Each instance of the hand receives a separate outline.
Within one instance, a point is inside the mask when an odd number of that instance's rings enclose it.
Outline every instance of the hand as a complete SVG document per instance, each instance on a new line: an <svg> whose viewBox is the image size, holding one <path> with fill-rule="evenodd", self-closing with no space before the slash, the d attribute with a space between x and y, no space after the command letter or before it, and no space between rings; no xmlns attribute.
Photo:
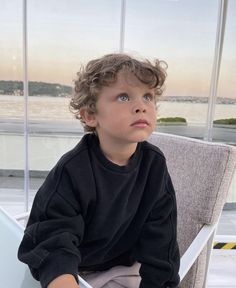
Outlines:
<svg viewBox="0 0 236 288"><path fill-rule="evenodd" d="M75 279L73 275L69 274L63 274L56 278L51 282L49 284L47 288L79 288L79 286Z"/></svg>

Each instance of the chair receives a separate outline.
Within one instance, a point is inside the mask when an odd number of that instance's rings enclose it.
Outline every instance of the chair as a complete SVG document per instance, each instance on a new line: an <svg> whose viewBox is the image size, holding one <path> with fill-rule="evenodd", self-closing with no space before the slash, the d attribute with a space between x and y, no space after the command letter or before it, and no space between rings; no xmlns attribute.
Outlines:
<svg viewBox="0 0 236 288"><path fill-rule="evenodd" d="M24 263L20 262L17 258L17 253L19 245L22 239L23 235L24 228L2 208L0 206L0 287L5 288L41 288L41 284L32 277L28 268ZM80 288L93 288L81 278L79 276L80 284ZM20 220L27 216L25 213L22 217L20 215L19 220Z"/></svg>
<svg viewBox="0 0 236 288"><path fill-rule="evenodd" d="M163 152L167 160L168 169L172 179L176 192L178 212L178 239L180 248L181 260L180 274L181 282L180 288L202 288L207 286L207 274L214 236L218 221L225 203L230 184L236 167L236 147L210 142L206 142L190 138L161 133L153 133L148 141L159 147Z"/></svg>
<svg viewBox="0 0 236 288"><path fill-rule="evenodd" d="M164 153L167 160L169 171L176 191L178 211L178 238L181 255L181 265L180 270L181 288L201 288L206 287L208 267L212 248L212 244L217 224L223 208L226 199L230 184L236 165L236 148L226 145L206 142L194 139L178 136L160 133L153 133L149 139L150 142L159 147ZM0 263L0 277L2 287L13 288L33 288L40 287L38 283L32 279L27 266L17 260L16 255L19 244L23 235L23 228L2 209L0 209L0 254L1 259L6 259ZM80 277L81 287L87 288L91 287ZM19 220L23 219L27 214L16 217Z"/></svg>

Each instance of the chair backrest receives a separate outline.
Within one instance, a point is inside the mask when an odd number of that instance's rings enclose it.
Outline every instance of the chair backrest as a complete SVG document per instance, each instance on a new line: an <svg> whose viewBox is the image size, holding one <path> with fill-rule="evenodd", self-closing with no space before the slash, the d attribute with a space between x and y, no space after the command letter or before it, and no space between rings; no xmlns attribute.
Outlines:
<svg viewBox="0 0 236 288"><path fill-rule="evenodd" d="M228 145L214 143L173 135L161 133L153 133L148 141L159 147L163 152L167 160L168 169L172 179L176 192L178 211L178 238L181 256L185 252L204 224L213 224L217 222L224 206L231 181L235 171L236 159L236 148ZM181 287L202 288L206 271L206 262L207 248L205 248L190 271L181 283Z"/></svg>

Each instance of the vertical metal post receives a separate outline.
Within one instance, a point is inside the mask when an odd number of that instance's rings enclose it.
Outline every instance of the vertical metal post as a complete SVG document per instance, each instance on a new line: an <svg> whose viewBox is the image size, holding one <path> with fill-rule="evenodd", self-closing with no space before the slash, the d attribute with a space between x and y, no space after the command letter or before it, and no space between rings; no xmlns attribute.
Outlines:
<svg viewBox="0 0 236 288"><path fill-rule="evenodd" d="M122 53L124 52L124 46L125 30L125 25L126 9L126 0L121 0L121 10L120 27L120 39L119 48L119 52Z"/></svg>
<svg viewBox="0 0 236 288"><path fill-rule="evenodd" d="M27 0L23 0L23 79L24 101L24 181L25 209L26 213L29 209L29 177L28 156L28 60L27 31Z"/></svg>
<svg viewBox="0 0 236 288"><path fill-rule="evenodd" d="M212 70L210 90L209 100L208 107L207 121L206 126L205 135L204 139L207 141L212 141L213 133L213 121L215 110L217 94L219 76L222 54L223 46L225 29L225 25L226 21L227 13L228 0L220 0L219 3L218 18L217 23L216 40L215 45L214 60Z"/></svg>

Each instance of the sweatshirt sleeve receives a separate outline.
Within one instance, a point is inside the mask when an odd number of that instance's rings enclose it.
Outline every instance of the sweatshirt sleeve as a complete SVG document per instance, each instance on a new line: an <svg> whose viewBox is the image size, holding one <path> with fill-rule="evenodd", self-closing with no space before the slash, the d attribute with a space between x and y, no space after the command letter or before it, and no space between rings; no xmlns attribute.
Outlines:
<svg viewBox="0 0 236 288"><path fill-rule="evenodd" d="M78 248L82 240L84 231L84 222L76 196L73 190L73 186L69 176L65 169L59 171L55 167L50 173L42 186L37 193L32 207L28 223L21 243L19 247L18 254L18 259L28 265L34 278L40 281L43 288L46 288L51 281L62 274L72 274L78 282L78 265L82 259Z"/></svg>
<svg viewBox="0 0 236 288"><path fill-rule="evenodd" d="M175 193L168 171L166 169L166 174L162 191L160 191L160 195L143 228L138 242L135 249L138 262L141 263L140 273L141 279L140 288L176 288L179 284L179 275L178 275L180 260L176 231L177 229L177 213Z"/></svg>

